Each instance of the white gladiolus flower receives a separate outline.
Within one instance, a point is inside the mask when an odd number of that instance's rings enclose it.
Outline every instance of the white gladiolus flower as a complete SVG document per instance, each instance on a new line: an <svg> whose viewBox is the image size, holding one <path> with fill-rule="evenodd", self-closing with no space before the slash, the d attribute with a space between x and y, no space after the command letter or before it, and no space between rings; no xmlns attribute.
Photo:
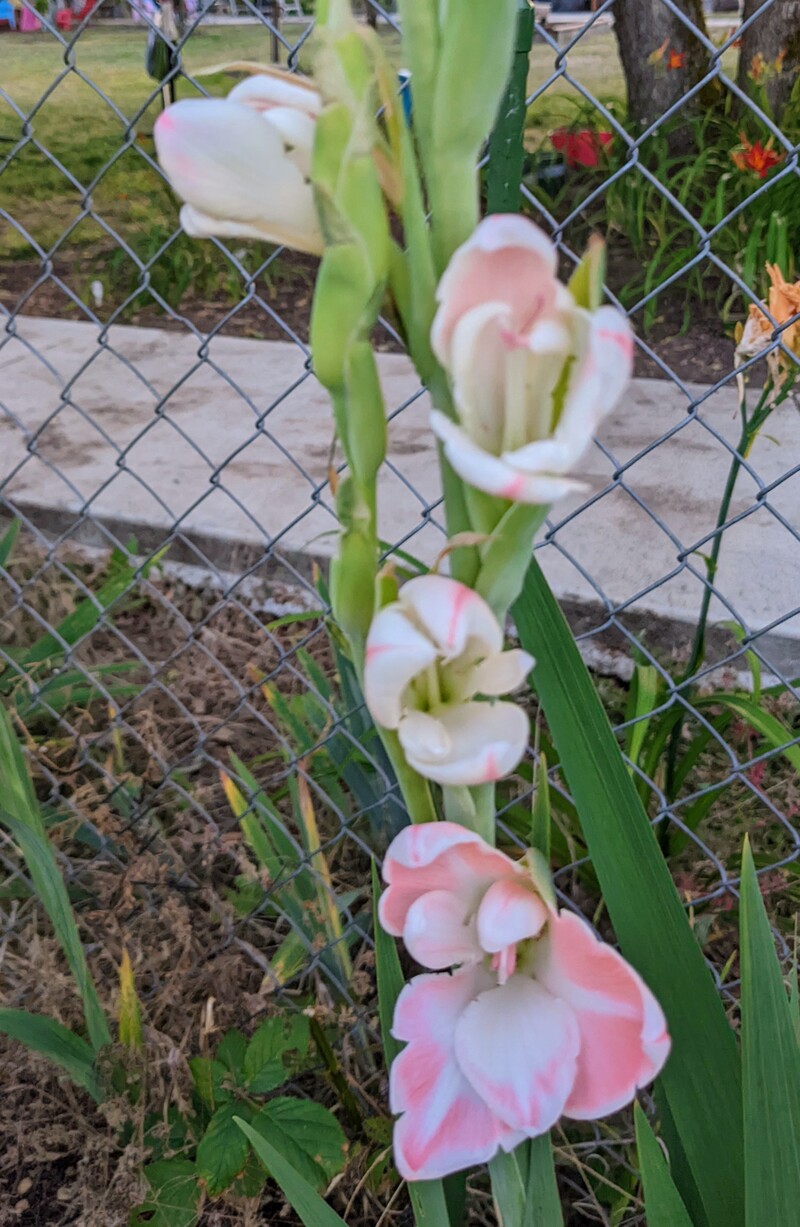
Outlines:
<svg viewBox="0 0 800 1227"><path fill-rule="evenodd" d="M175 192L186 202L181 211L181 225L192 237L251 237L317 254L322 251L322 239L309 178L316 118L322 106L320 96L310 84L284 71L265 72L240 81L225 99L184 99L167 108L155 123L154 134L159 161Z"/></svg>
<svg viewBox="0 0 800 1227"><path fill-rule="evenodd" d="M611 306L591 312L577 305L570 290L558 281L556 248L540 229L520 215L493 215L485 219L453 257L438 287L439 308L432 329L432 348L450 376L458 422L435 410L430 419L453 468L467 483L494 496L528 504L546 505L582 486L571 474L603 417L614 407L631 374L633 343L629 322Z"/></svg>
<svg viewBox="0 0 800 1227"><path fill-rule="evenodd" d="M486 701L491 697L506 694L519 687L534 664L532 658L522 650L503 651L503 631L487 603L471 589L447 576L427 575L410 580L401 588L398 600L377 612L367 637L364 679L366 704L373 717L383 728L396 729L409 765L420 774L442 785L469 786L496 780L512 771L523 756L529 737L529 718L515 703Z"/></svg>

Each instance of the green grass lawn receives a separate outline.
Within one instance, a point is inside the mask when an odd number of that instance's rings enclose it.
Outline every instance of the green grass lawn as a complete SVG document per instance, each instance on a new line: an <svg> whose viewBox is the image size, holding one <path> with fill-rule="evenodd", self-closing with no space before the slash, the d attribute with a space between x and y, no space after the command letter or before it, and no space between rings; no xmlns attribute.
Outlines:
<svg viewBox="0 0 800 1227"><path fill-rule="evenodd" d="M145 36L144 30L88 28L75 47L74 72L65 66L62 47L47 34L3 36L0 42L3 87L14 107L0 99L0 158L0 179L0 205L19 225L0 221L0 259L31 258L37 247L62 257L76 253L107 252L116 241L103 227L107 226L141 255L152 253L175 223L177 211L171 195L144 155L153 155L152 127L161 105L153 83L144 70ZM190 37L184 55L186 71L241 58L269 62L271 38L266 27L254 26L203 26ZM569 57L569 69L586 88L602 99L620 99L624 91L613 36L606 34L586 38ZM569 83L559 77L532 109L529 121L538 134L574 118L581 98ZM535 91L554 71L554 53L539 43L531 56L530 89ZM400 38L391 30L382 34L391 59L400 67ZM14 152L22 124L13 107L26 115L32 140ZM232 81L219 77L204 81L210 92L225 94ZM182 79L178 86L179 97L195 93L194 87ZM284 30L290 42L300 28L287 23Z"/></svg>

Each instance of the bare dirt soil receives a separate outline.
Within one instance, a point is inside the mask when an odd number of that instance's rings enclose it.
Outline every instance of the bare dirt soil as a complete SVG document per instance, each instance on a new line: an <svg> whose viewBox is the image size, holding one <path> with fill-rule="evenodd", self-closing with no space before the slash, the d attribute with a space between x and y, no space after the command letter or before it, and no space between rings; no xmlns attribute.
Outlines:
<svg viewBox="0 0 800 1227"><path fill-rule="evenodd" d="M178 304L167 311L150 297L126 310L119 322L170 330L191 327L205 334L219 328L223 334L273 340L308 339L308 324L316 264L315 259L295 253L279 265L279 275L256 279L250 299L234 305L228 291L221 289L205 297L195 297L189 289ZM669 378L671 372L684 381L713 383L733 368L733 343L714 308L692 310L691 331L686 330L683 300L664 297L657 317L636 353L635 374L642 377ZM82 269L81 260L54 260L51 275L43 277L40 263L25 260L0 262L0 304L12 312L48 317L80 319L90 318L82 304L91 302L88 271ZM383 350L398 350L402 347L388 329L380 327L375 330L375 344ZM108 296L97 314L104 322L130 292L127 287L124 294ZM612 264L612 284L625 284L630 262L620 257L617 274Z"/></svg>

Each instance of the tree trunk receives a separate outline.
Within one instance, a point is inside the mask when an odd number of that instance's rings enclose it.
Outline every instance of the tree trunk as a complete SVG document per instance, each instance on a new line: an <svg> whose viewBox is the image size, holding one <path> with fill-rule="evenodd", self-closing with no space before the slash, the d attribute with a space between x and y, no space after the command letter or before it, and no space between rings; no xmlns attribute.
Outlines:
<svg viewBox="0 0 800 1227"><path fill-rule="evenodd" d="M627 86L629 120L636 124L647 126L656 120L700 80L708 70L709 58L706 48L662 0L616 0L613 8L614 28ZM701 0L675 0L675 4L701 31L706 32ZM648 58L664 48L658 62L650 63ZM670 53L678 57L681 62L670 67ZM696 105L711 101L703 96Z"/></svg>
<svg viewBox="0 0 800 1227"><path fill-rule="evenodd" d="M742 35L738 73L738 83L741 89L751 96L756 96L759 84L763 85L773 120L779 125L800 71L800 0L773 0L770 8L764 11ZM762 6L764 0L745 0L743 15L744 22ZM759 74L762 79L753 81Z"/></svg>

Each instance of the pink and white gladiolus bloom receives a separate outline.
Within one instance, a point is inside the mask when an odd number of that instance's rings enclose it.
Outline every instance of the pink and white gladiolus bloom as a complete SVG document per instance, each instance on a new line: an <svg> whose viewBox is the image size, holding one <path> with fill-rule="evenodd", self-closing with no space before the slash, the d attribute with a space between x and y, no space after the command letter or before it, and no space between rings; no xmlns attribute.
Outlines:
<svg viewBox="0 0 800 1227"><path fill-rule="evenodd" d="M408 1180L432 1179L490 1160L499 1149L510 1151L524 1140L549 1130L562 1115L582 1120L606 1116L622 1108L661 1071L669 1053L670 1041L661 1007L633 968L574 914L556 910L553 900L539 891L526 863L517 863L459 824L440 822L407 827L391 843L382 868L387 887L380 901L380 920L387 933L402 937L413 958L437 974L418 975L405 986L396 1003L392 1034L407 1045L393 1063L390 1076L390 1105L396 1115L394 1146L397 1169Z"/></svg>
<svg viewBox="0 0 800 1227"><path fill-rule="evenodd" d="M435 410L430 420L453 468L468 484L494 496L520 503L547 505L585 485L571 475L601 421L615 405L631 374L633 347L631 328L624 316L608 305L591 312L577 305L570 290L557 280L557 254L554 245L538 227L520 215L493 215L482 221L467 242L455 252L437 290L438 309L432 328L432 349L450 376L458 422Z"/></svg>
<svg viewBox="0 0 800 1227"><path fill-rule="evenodd" d="M366 644L364 688L367 707L378 725L396 731L408 764L421 775L442 785L471 786L496 780L514 770L524 753L529 739L529 719L516 703L486 700L510 692L520 686L534 664L531 656L519 649L503 651L503 630L487 603L472 589L450 578L432 574L414 578L403 585L396 600L379 611L372 621Z"/></svg>
<svg viewBox="0 0 800 1227"><path fill-rule="evenodd" d="M255 238L317 254L323 246L310 179L315 122L322 105L319 94L308 82L287 72L264 70L263 74L250 76L235 86L225 99L186 99L169 106L155 123L154 136L159 162L176 194L186 202L181 211L181 224L188 235Z"/></svg>

